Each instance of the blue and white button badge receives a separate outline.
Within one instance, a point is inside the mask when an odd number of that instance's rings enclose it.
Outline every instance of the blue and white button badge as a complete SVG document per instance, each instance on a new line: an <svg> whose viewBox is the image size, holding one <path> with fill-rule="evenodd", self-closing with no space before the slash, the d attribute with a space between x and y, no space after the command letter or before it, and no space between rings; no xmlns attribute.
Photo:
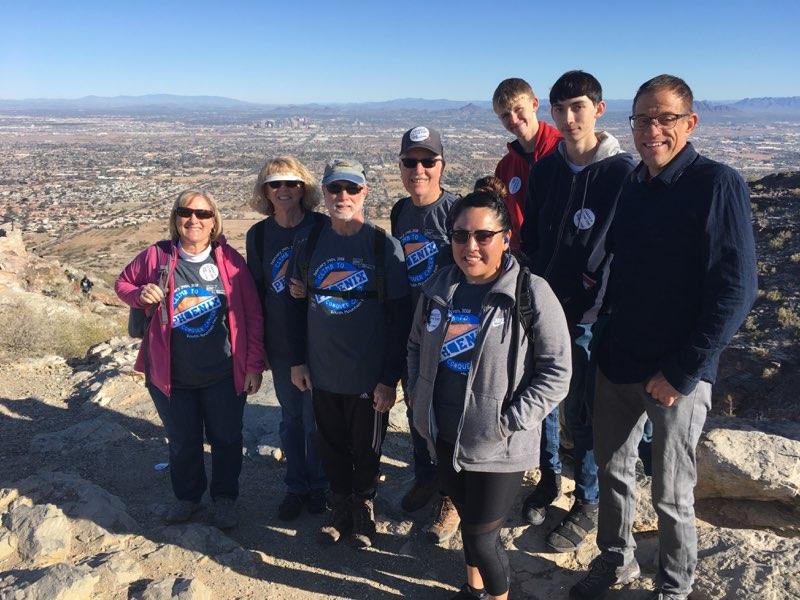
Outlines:
<svg viewBox="0 0 800 600"><path fill-rule="evenodd" d="M584 208L579 210L574 214L573 221L576 227L580 230L586 230L591 228L595 221L595 215L591 209L587 208Z"/></svg>
<svg viewBox="0 0 800 600"><path fill-rule="evenodd" d="M510 194L516 194L521 188L522 183L520 177L514 176L508 183L508 189Z"/></svg>

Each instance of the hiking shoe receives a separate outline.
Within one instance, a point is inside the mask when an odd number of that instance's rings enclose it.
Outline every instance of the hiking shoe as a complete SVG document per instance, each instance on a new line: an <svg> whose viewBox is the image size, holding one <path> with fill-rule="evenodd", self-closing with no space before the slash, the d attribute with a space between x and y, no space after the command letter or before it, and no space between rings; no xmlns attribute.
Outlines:
<svg viewBox="0 0 800 600"><path fill-rule="evenodd" d="M309 513L316 515L325 513L327 509L327 498L325 490L317 490L310 492L306 499L306 507Z"/></svg>
<svg viewBox="0 0 800 600"><path fill-rule="evenodd" d="M638 563L634 560L627 564L619 567L604 559L601 555L594 559L590 565L590 569L587 575L570 589L569 596L570 600L600 600L605 597L607 592L611 587L625 585L639 577L640 571Z"/></svg>
<svg viewBox="0 0 800 600"><path fill-rule="evenodd" d="M401 501L401 506L402 510L409 513L418 511L422 508L429 502L433 495L437 490L437 482L435 479L430 481L424 481L414 480L414 484L404 496Z"/></svg>
<svg viewBox="0 0 800 600"><path fill-rule="evenodd" d="M278 518L282 521L292 521L299 517L302 511L305 500L305 497L288 491L278 507Z"/></svg>
<svg viewBox="0 0 800 600"><path fill-rule="evenodd" d="M659 590L654 590L647 598L647 600L688 600L688 595L682 594L670 594L663 592Z"/></svg>
<svg viewBox="0 0 800 600"><path fill-rule="evenodd" d="M460 517L450 497L446 496L440 496L433 508L433 519L431 524L426 530L428 539L437 544L441 544L447 541L453 537L458 529L460 522Z"/></svg>
<svg viewBox="0 0 800 600"><path fill-rule="evenodd" d="M376 532L376 527L374 517L373 501L369 499L354 497L352 503L352 530L349 537L350 544L357 548L366 548L372 546L372 537Z"/></svg>
<svg viewBox="0 0 800 600"><path fill-rule="evenodd" d="M546 542L550 548L558 552L568 552L576 550L581 543L592 533L597 530L598 514L598 504L586 504L580 500L575 500L571 509L560 523L549 535Z"/></svg>
<svg viewBox="0 0 800 600"><path fill-rule="evenodd" d="M214 507L213 518L215 526L222 530L226 530L231 529L237 526L239 522L234 499L225 497L222 497L214 500Z"/></svg>
<svg viewBox="0 0 800 600"><path fill-rule="evenodd" d="M489 598L488 594L485 589L476 589L472 587L467 583L464 583L457 594L451 597L450 600L485 600Z"/></svg>
<svg viewBox="0 0 800 600"><path fill-rule="evenodd" d="M333 543L337 542L344 536L348 535L353 525L350 502L350 497L337 494L332 494L330 499L331 513L328 522L321 527L320 531L323 541L327 543Z"/></svg>
<svg viewBox="0 0 800 600"><path fill-rule="evenodd" d="M546 511L549 505L559 498L561 491L561 475L553 473L551 470L543 469L541 473L541 478L535 489L528 496L525 500L522 507L522 519L535 526L541 525L544 521L546 516Z"/></svg>
<svg viewBox="0 0 800 600"><path fill-rule="evenodd" d="M199 502L187 500L176 500L170 507L165 516L164 519L167 524L172 524L183 523L189 521L193 514L198 511L201 506Z"/></svg>

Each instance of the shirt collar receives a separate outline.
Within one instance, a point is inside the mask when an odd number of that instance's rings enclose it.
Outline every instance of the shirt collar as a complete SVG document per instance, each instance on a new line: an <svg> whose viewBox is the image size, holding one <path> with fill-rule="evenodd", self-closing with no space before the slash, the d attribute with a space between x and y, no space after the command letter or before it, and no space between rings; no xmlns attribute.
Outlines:
<svg viewBox="0 0 800 600"><path fill-rule="evenodd" d="M663 186L668 187L672 185L678 180L685 170L696 158L698 154L691 143L687 141L686 145L674 159L656 176L652 178L649 182L653 184L657 182ZM648 183L648 174L647 166L641 161L633 173L634 179L639 183Z"/></svg>

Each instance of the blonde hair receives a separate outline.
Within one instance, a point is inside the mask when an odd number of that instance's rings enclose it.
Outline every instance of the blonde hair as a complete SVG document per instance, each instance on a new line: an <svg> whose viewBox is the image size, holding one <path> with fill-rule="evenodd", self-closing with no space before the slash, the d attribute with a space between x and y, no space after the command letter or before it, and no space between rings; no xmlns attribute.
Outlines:
<svg viewBox="0 0 800 600"><path fill-rule="evenodd" d="M176 199L171 210L169 221L169 226L170 236L173 242L177 242L180 238L176 222L178 208L187 206L195 197L200 197L206 200L214 213L214 225L211 232L209 242L213 242L221 235L223 230L221 214L216 201L210 193L194 189L189 189L180 193Z"/></svg>
<svg viewBox="0 0 800 600"><path fill-rule="evenodd" d="M274 158L266 162L260 171L256 181L250 205L256 211L269 216L275 214L274 205L269 199L264 189L265 179L271 175L283 173L296 175L303 180L303 193L301 204L305 211L313 211L320 203L322 199L321 192L317 181L310 172L296 157L288 155Z"/></svg>

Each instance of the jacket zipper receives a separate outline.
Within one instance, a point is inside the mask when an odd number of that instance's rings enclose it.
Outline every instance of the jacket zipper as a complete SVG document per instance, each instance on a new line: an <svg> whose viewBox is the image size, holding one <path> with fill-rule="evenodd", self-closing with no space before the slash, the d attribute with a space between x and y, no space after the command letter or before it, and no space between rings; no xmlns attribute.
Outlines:
<svg viewBox="0 0 800 600"><path fill-rule="evenodd" d="M566 204L555 242L553 254L544 272L543 277L544 279L548 279L551 270L554 264L560 248L561 241L568 216L572 203L576 180L577 180L578 174L573 174L572 177L570 191L567 204Z"/></svg>

